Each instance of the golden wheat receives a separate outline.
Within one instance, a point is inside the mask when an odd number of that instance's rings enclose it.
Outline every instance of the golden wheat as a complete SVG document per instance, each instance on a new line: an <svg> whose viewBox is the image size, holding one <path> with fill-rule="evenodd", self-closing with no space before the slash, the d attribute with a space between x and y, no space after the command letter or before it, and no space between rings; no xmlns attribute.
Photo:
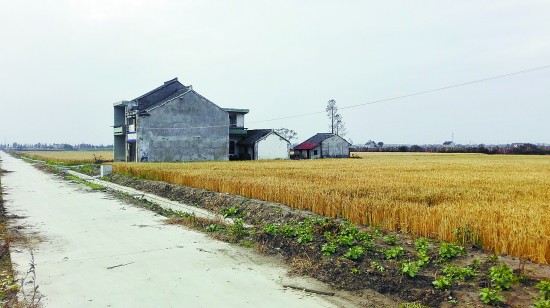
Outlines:
<svg viewBox="0 0 550 308"><path fill-rule="evenodd" d="M454 230L468 226L482 238L483 247L488 250L530 259L546 265L550 262L550 156L495 156L468 154L457 155L447 154L416 154L398 155L373 153L361 155L363 159L338 159L287 161L207 162L195 163L114 163L114 171L146 178L277 202L330 217L341 217L359 224L378 224L387 230L397 230L417 236L425 236L448 241L456 240Z"/></svg>
<svg viewBox="0 0 550 308"><path fill-rule="evenodd" d="M113 161L113 151L23 151L19 153L26 157L33 159L42 160L55 163L62 164L85 164L94 163L95 158L100 159L103 161Z"/></svg>

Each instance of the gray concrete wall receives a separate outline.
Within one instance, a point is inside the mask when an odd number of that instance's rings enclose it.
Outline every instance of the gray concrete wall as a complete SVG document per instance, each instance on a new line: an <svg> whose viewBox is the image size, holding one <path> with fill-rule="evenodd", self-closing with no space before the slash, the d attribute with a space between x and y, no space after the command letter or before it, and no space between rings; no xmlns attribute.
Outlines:
<svg viewBox="0 0 550 308"><path fill-rule="evenodd" d="M183 161L228 160L229 132L229 118L227 113L216 105L207 100L192 90L179 99L173 100L165 105L150 111L150 116L139 116L137 126L138 161L160 162Z"/></svg>
<svg viewBox="0 0 550 308"><path fill-rule="evenodd" d="M339 157L349 157L349 144L344 139L336 135L324 140L321 145L322 151L322 158Z"/></svg>
<svg viewBox="0 0 550 308"><path fill-rule="evenodd" d="M123 130L126 128L122 127L124 134L120 135L114 135L114 161L126 161L126 140L125 136L126 132ZM114 106L114 127L123 126L126 124L125 109L125 105L121 105L119 106Z"/></svg>
<svg viewBox="0 0 550 308"><path fill-rule="evenodd" d="M125 135L116 135L118 136L114 136L114 161L117 162L121 162L126 161L126 142Z"/></svg>

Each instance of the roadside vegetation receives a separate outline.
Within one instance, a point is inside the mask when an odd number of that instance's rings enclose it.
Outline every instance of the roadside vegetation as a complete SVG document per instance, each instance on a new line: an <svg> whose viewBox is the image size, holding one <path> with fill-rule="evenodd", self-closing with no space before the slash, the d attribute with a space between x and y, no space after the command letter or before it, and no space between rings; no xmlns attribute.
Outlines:
<svg viewBox="0 0 550 308"><path fill-rule="evenodd" d="M180 224L205 232L215 238L249 247L253 247L262 253L280 256L289 263L294 274L311 276L340 289L357 292L369 289L395 297L404 302L403 307L437 307L444 305L472 306L485 304L506 307L546 307L536 303L546 300L541 291L548 282L549 266L531 264L527 266L526 260L500 256L481 251L471 235L464 235L468 228L456 229L457 240L451 242L441 241L399 233L383 231L380 225L359 226L342 219L333 219L315 215L309 212L294 209L278 204L237 196L114 174L106 178L111 181L212 211L235 220L233 225L163 208L144 200L132 201L169 218L167 223Z"/></svg>
<svg viewBox="0 0 550 308"><path fill-rule="evenodd" d="M0 161L0 304L3 307L14 307L17 302L17 293L19 290L19 285L16 283L10 255L10 238L8 220L4 209L2 185L2 176L6 171L1 168L1 159Z"/></svg>
<svg viewBox="0 0 550 308"><path fill-rule="evenodd" d="M548 209L546 205L550 203L550 175L547 171L550 167L550 156L493 156L477 154L374 154L362 155L363 159L332 159L301 161L258 161L234 162L166 163L113 163L113 172L145 179L156 180L281 203L299 209L305 209L327 217L345 219L359 225L379 225L383 231L397 231L415 236L474 245L499 254L507 254L545 264L550 263L550 222L547 218Z"/></svg>

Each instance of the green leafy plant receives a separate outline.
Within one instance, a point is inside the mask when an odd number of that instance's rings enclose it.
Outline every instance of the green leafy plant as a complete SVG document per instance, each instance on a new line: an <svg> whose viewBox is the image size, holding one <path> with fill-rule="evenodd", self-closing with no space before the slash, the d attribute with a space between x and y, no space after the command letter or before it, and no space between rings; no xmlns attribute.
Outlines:
<svg viewBox="0 0 550 308"><path fill-rule="evenodd" d="M342 234L338 236L338 242L340 245L349 246L353 246L356 242L356 241L353 235L349 234Z"/></svg>
<svg viewBox="0 0 550 308"><path fill-rule="evenodd" d="M271 223L267 223L269 224L264 225L262 229L265 232L271 235L276 235L279 231L280 226L276 224Z"/></svg>
<svg viewBox="0 0 550 308"><path fill-rule="evenodd" d="M297 234L295 229L292 225L288 224L285 224L279 227L279 233L285 237L289 238L290 237L296 237Z"/></svg>
<svg viewBox="0 0 550 308"><path fill-rule="evenodd" d="M382 236L382 232L381 231L382 227L381 224L375 224L371 226L373 236L377 237L381 237Z"/></svg>
<svg viewBox="0 0 550 308"><path fill-rule="evenodd" d="M345 252L344 257L352 260L356 260L360 258L364 253L364 249L360 246L352 246L354 247L350 247L346 253Z"/></svg>
<svg viewBox="0 0 550 308"><path fill-rule="evenodd" d="M224 218L231 217L244 217L244 213L236 206L232 206L228 208L222 208L221 210L221 214L222 214Z"/></svg>
<svg viewBox="0 0 550 308"><path fill-rule="evenodd" d="M386 259L394 259L399 257L403 255L404 254L404 250L403 247L399 246L396 247L391 249L383 250L382 251L386 257Z"/></svg>
<svg viewBox="0 0 550 308"><path fill-rule="evenodd" d="M448 289L450 288L452 284L452 280L450 277L444 276L440 276L440 277L433 281L432 283L436 289Z"/></svg>
<svg viewBox="0 0 550 308"><path fill-rule="evenodd" d="M430 262L430 258L425 251L421 250L418 253L418 260L417 262L420 267L425 266Z"/></svg>
<svg viewBox="0 0 550 308"><path fill-rule="evenodd" d="M204 229L208 232L216 232L221 230L224 228L221 225L214 223L209 225Z"/></svg>
<svg viewBox="0 0 550 308"><path fill-rule="evenodd" d="M480 293L479 295L482 302L486 304L490 304L493 305L497 304L504 303L504 297L500 295L500 290L493 289L487 288L483 288Z"/></svg>
<svg viewBox="0 0 550 308"><path fill-rule="evenodd" d="M397 235L393 234L390 234L384 237L385 244L392 246L396 245L397 241Z"/></svg>
<svg viewBox="0 0 550 308"><path fill-rule="evenodd" d="M494 263L498 262L499 258L499 256L495 254L489 254L491 255L487 255L486 259L490 262Z"/></svg>
<svg viewBox="0 0 550 308"><path fill-rule="evenodd" d="M313 234L310 232L303 232L298 235L296 241L301 244L308 243L313 241Z"/></svg>
<svg viewBox="0 0 550 308"><path fill-rule="evenodd" d="M442 260L445 260L453 258L459 255L465 254L465 248L459 245L457 245L450 243L444 242L440 244L439 255Z"/></svg>
<svg viewBox="0 0 550 308"><path fill-rule="evenodd" d="M541 280L535 287L539 290L540 296L535 298L537 300L536 301L532 307L539 308L550 308L550 281L545 280Z"/></svg>
<svg viewBox="0 0 550 308"><path fill-rule="evenodd" d="M514 282L515 278L512 271L509 266L504 263L500 263L499 265L491 267L489 270L489 275L492 282L492 287L498 290L507 290L511 287L511 283Z"/></svg>
<svg viewBox="0 0 550 308"><path fill-rule="evenodd" d="M329 242L322 245L321 250L322 254L326 256L329 256L335 253L337 253L336 252L338 248L338 244L334 242Z"/></svg>
<svg viewBox="0 0 550 308"><path fill-rule="evenodd" d="M539 299L533 304L533 306L531 307L538 308L550 308L550 299L545 300Z"/></svg>
<svg viewBox="0 0 550 308"><path fill-rule="evenodd" d="M235 219L233 224L228 227L228 231L229 233L232 237L234 241L238 241L239 240L249 234L248 233L248 232L244 226L244 224L243 220L239 218L240 219Z"/></svg>
<svg viewBox="0 0 550 308"><path fill-rule="evenodd" d="M398 308L429 308L429 306L426 306L418 302L414 302L410 303L403 303L399 304Z"/></svg>
<svg viewBox="0 0 550 308"><path fill-rule="evenodd" d="M360 273L360 270L356 268L352 268L350 271L352 275L356 275Z"/></svg>
<svg viewBox="0 0 550 308"><path fill-rule="evenodd" d="M377 270L381 272L384 272L385 270L384 266L383 266L379 263L376 261L371 261L370 263L370 267Z"/></svg>
<svg viewBox="0 0 550 308"><path fill-rule="evenodd" d="M427 252L431 245L428 239L424 238L425 237L421 237L416 240L414 245L415 245L416 250L419 251Z"/></svg>
<svg viewBox="0 0 550 308"><path fill-rule="evenodd" d="M541 294L540 298L546 300L550 300L550 280L541 280L536 286L537 289L539 289L539 293Z"/></svg>
<svg viewBox="0 0 550 308"><path fill-rule="evenodd" d="M402 263L401 270L403 274L407 274L410 277L414 277L416 276L418 272L420 267L418 263L418 262L407 261Z"/></svg>
<svg viewBox="0 0 550 308"><path fill-rule="evenodd" d="M451 266L447 266L442 269L442 271L445 275L453 280L463 280L471 278L474 278L476 275L476 271L473 269L469 267L463 267Z"/></svg>
<svg viewBox="0 0 550 308"><path fill-rule="evenodd" d="M478 268L480 267L482 263L481 260L480 260L476 258L476 260L475 258L472 262L472 266L477 269Z"/></svg>

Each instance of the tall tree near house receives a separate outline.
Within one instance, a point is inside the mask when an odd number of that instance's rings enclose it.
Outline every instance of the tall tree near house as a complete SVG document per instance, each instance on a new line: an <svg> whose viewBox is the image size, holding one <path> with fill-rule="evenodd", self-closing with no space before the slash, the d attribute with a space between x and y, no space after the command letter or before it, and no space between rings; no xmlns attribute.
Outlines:
<svg viewBox="0 0 550 308"><path fill-rule="evenodd" d="M341 114L337 114L336 117L336 121L335 126L336 124L335 130L335 134L339 136L343 136L346 134L346 130L342 118Z"/></svg>
<svg viewBox="0 0 550 308"><path fill-rule="evenodd" d="M336 105L336 101L332 99L328 101L326 108L327 115L330 120L331 121L329 126L331 130L331 133L334 134L341 136L345 135L345 128L342 116L338 112L338 108Z"/></svg>
<svg viewBox="0 0 550 308"><path fill-rule="evenodd" d="M297 134L294 130L286 128L281 128L277 129L274 129L275 132L284 138L292 143L292 139L297 139Z"/></svg>

